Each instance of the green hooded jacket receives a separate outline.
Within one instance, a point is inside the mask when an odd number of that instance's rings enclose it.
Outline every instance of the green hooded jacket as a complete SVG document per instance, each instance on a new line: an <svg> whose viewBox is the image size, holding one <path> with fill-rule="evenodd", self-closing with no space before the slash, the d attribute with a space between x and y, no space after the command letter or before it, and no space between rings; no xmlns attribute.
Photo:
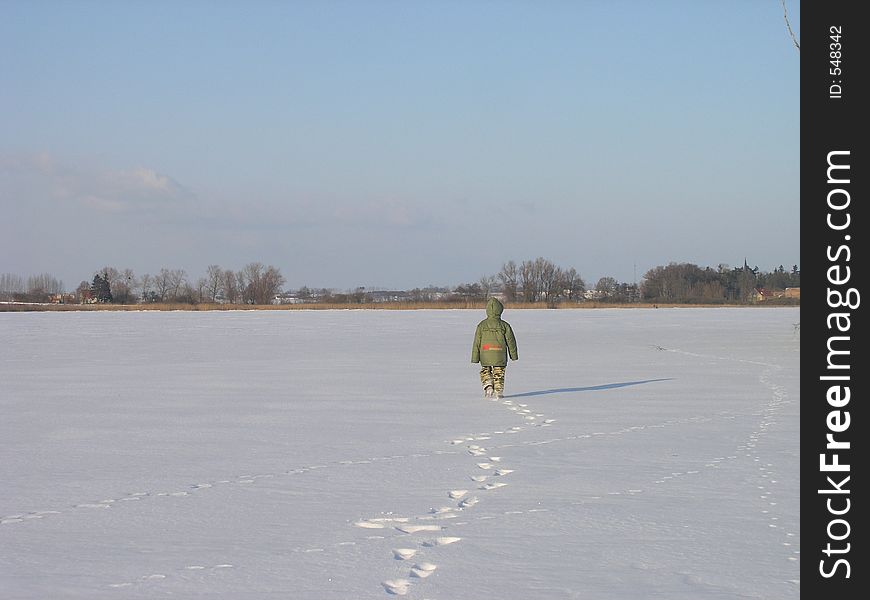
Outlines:
<svg viewBox="0 0 870 600"><path fill-rule="evenodd" d="M486 309L487 317L477 325L472 350L471 363L479 363L483 366L506 366L510 355L510 360L518 360L517 345L511 326L500 318L504 308L501 302L495 298L489 298Z"/></svg>

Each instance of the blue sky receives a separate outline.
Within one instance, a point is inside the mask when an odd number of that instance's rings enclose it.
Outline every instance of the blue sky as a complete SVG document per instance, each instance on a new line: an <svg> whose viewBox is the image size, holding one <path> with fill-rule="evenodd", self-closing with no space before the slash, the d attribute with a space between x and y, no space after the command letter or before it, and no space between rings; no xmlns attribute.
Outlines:
<svg viewBox="0 0 870 600"><path fill-rule="evenodd" d="M236 270L253 261L280 267L289 287L411 287L465 283L497 272L504 261L546 257L562 267L574 267L591 286L603 275L630 282L655 266L676 262L742 265L744 257L764 270L799 264L799 56L787 32L780 0L696 1L375 1L125 2L0 0L0 273L52 273L72 289L103 266L133 269L138 275L182 267L195 279L212 263ZM800 39L800 3L788 0L790 24Z"/></svg>

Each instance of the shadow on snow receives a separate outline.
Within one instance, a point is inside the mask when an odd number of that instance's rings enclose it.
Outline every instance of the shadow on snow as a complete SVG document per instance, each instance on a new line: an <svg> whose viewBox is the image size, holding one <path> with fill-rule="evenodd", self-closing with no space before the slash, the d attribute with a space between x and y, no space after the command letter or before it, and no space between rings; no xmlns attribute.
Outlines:
<svg viewBox="0 0 870 600"><path fill-rule="evenodd" d="M560 388L527 392L502 396L505 398L519 398L551 394L575 392L594 391L614 389L662 381L668 381L673 378L661 378L655 379L636 381L613 383L582 387L564 388Z"/></svg>

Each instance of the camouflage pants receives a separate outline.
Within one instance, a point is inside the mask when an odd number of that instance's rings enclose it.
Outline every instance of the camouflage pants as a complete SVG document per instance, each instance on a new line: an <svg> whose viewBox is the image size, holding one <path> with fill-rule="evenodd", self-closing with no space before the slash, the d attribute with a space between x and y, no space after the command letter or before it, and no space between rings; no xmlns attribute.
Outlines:
<svg viewBox="0 0 870 600"><path fill-rule="evenodd" d="M494 386L494 391L500 395L503 393L505 381L505 375L506 367L502 366L482 366L480 372L481 385L485 388L489 386Z"/></svg>

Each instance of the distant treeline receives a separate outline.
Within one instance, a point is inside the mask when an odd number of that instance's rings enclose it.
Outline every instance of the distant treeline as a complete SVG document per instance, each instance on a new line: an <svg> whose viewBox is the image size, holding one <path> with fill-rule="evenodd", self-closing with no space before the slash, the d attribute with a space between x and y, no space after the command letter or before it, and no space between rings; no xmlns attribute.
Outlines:
<svg viewBox="0 0 870 600"><path fill-rule="evenodd" d="M26 278L10 274L0 275L0 301L44 303L181 304L240 304L255 305L278 304L361 304L385 302L432 303L466 303L483 301L492 296L514 303L546 304L552 306L593 301L603 303L667 303L742 304L781 298L786 302L799 302L799 293L786 294L784 290L800 288L800 272L796 264L788 271L782 265L764 273L757 267L731 267L722 263L714 268L685 263L673 263L653 268L645 273L640 283L619 282L614 277L602 277L590 288L574 267L562 268L543 257L517 263L508 260L495 275L482 276L479 280L450 287L431 286L409 290L386 290L359 288L342 291L304 286L296 289L283 289L285 278L277 267L252 262L239 271L209 265L205 276L192 281L183 269L161 269L156 275L146 274L137 277L130 269L102 268L88 281L82 281L72 293L66 292L62 282L47 273Z"/></svg>

